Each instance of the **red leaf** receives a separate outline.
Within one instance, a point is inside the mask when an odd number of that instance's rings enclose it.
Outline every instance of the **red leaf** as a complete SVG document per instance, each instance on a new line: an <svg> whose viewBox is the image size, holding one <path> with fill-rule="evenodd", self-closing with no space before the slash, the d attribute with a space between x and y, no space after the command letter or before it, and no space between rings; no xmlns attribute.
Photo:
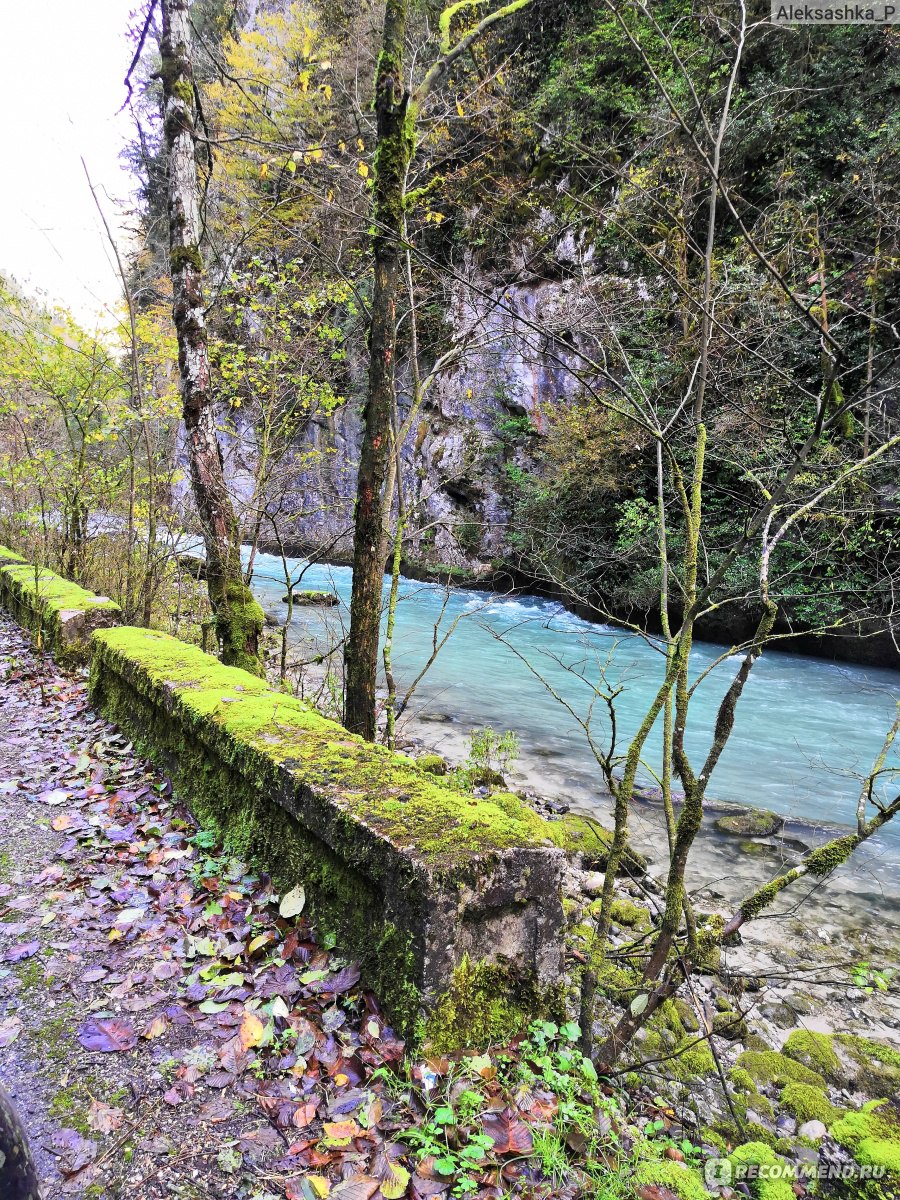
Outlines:
<svg viewBox="0 0 900 1200"><path fill-rule="evenodd" d="M493 1152L500 1155L512 1153L528 1155L533 1151L533 1140L531 1130L520 1120L512 1109L508 1107L499 1113L489 1114L483 1120L484 1132L494 1140Z"/></svg>
<svg viewBox="0 0 900 1200"><path fill-rule="evenodd" d="M78 1040L86 1049L104 1052L113 1052L131 1050L137 1043L137 1033L130 1024L115 1018L106 1020L94 1019L88 1021L78 1033Z"/></svg>

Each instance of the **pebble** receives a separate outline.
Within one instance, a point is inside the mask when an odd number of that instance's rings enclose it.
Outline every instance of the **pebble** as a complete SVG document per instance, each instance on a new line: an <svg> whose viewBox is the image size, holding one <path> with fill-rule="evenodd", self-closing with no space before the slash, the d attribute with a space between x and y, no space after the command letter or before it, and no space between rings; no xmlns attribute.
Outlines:
<svg viewBox="0 0 900 1200"><path fill-rule="evenodd" d="M584 876L581 885L582 891L589 895L595 896L602 893L604 884L604 875L600 872L590 872Z"/></svg>

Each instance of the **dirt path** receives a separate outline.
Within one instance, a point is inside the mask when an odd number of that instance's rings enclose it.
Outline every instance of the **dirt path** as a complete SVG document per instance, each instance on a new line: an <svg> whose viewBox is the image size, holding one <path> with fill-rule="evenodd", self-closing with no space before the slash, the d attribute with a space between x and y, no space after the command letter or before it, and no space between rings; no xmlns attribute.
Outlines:
<svg viewBox="0 0 900 1200"><path fill-rule="evenodd" d="M253 1200L340 1195L344 1181L367 1179L354 1196L378 1195L378 1180L370 1171L399 1155L389 1147L390 1105L365 1084L375 1068L399 1060L403 1049L358 983L359 970L316 945L304 918L282 918L270 885L224 855L172 800L168 782L134 755L130 743L90 710L84 681L61 676L52 663L38 658L23 633L0 613L0 1078L22 1114L38 1161L47 1200L60 1196ZM367 1142L337 1136L323 1123L344 1121ZM384 1134L363 1116L376 1101Z"/></svg>

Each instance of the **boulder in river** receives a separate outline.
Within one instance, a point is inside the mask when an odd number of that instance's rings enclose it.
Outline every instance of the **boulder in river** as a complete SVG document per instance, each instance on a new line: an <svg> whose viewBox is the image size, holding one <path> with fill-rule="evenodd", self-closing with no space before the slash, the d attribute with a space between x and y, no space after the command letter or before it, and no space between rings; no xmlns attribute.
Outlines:
<svg viewBox="0 0 900 1200"><path fill-rule="evenodd" d="M304 590L302 591L294 591L292 595L286 594L282 599L284 603L289 603L292 599L294 605L303 606L313 606L330 607L337 606L340 602L338 596L332 592L313 590Z"/></svg>
<svg viewBox="0 0 900 1200"><path fill-rule="evenodd" d="M758 809L751 809L746 811L717 818L714 824L716 829L720 832L742 837L769 837L778 831L783 823L782 818L775 814L766 810Z"/></svg>

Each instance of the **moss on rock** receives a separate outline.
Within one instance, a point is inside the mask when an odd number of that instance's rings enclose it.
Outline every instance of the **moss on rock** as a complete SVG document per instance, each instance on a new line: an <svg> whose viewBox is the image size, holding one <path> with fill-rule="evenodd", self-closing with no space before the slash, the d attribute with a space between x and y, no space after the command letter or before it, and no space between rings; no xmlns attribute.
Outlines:
<svg viewBox="0 0 900 1200"><path fill-rule="evenodd" d="M844 1115L830 1129L831 1137L851 1152L858 1163L886 1171L888 1179L879 1181L891 1188L900 1184L900 1122L896 1109L879 1100L864 1105L862 1110ZM885 1194L891 1194L886 1187Z"/></svg>
<svg viewBox="0 0 900 1200"><path fill-rule="evenodd" d="M670 1161L644 1162L638 1166L634 1175L635 1187L658 1188L665 1189L679 1200L707 1200L711 1196L698 1172L678 1162Z"/></svg>
<svg viewBox="0 0 900 1200"><path fill-rule="evenodd" d="M770 836L778 831L783 823L781 818L769 811L753 809L745 812L727 815L716 819L714 823L716 829L721 832L745 838Z"/></svg>
<svg viewBox="0 0 900 1200"><path fill-rule="evenodd" d="M790 1178L760 1178L759 1167L776 1168L781 1162L772 1146L763 1141L749 1141L734 1150L727 1158L731 1171L731 1183L736 1184L744 1183L755 1200L794 1200L795 1195Z"/></svg>
<svg viewBox="0 0 900 1200"><path fill-rule="evenodd" d="M451 984L435 1005L424 1024L424 1039L427 1046L437 1054L460 1048L479 1050L508 1043L512 1038L526 1029L531 1021L546 1016L561 1018L564 998L559 989L543 992L534 986L533 978L518 978L512 967L485 962L473 963L465 956L454 972Z"/></svg>
<svg viewBox="0 0 900 1200"><path fill-rule="evenodd" d="M824 1090L825 1081L822 1076L810 1068L774 1050L746 1050L737 1058L736 1067L744 1069L757 1084L774 1084L780 1087L792 1082L803 1083Z"/></svg>
<svg viewBox="0 0 900 1200"><path fill-rule="evenodd" d="M821 1089L808 1084L793 1082L786 1085L781 1091L781 1105L789 1113L795 1117L800 1124L810 1121L820 1121L827 1127L837 1120L841 1111L831 1104L825 1092Z"/></svg>
<svg viewBox="0 0 900 1200"><path fill-rule="evenodd" d="M376 991L398 1029L408 1038L415 1037L422 1008L442 1004L439 1028L443 1048L461 1028L464 996L451 980L455 957L465 949L497 966L489 988L479 974L478 1004L491 998L490 1011L478 1025L474 1000L465 1011L477 1023L461 1043L522 1026L522 1014L515 1002L533 972L536 995L553 989L561 968L563 915L558 893L561 856L555 842L556 827L511 794L475 799L442 786L410 760L352 735L296 699L169 636L144 629L118 628L97 634L91 676L91 697L107 716L125 726L140 748L167 768L179 793L201 821L218 832L233 852L257 861L285 890L302 881L319 929L339 936L343 949L361 959L367 985ZM516 964L515 992L501 989L514 982L502 964Z"/></svg>
<svg viewBox="0 0 900 1200"><path fill-rule="evenodd" d="M795 1030L787 1039L784 1046L784 1055L812 1070L832 1083L841 1083L844 1072L839 1058L834 1048L832 1035L817 1033L806 1030Z"/></svg>

